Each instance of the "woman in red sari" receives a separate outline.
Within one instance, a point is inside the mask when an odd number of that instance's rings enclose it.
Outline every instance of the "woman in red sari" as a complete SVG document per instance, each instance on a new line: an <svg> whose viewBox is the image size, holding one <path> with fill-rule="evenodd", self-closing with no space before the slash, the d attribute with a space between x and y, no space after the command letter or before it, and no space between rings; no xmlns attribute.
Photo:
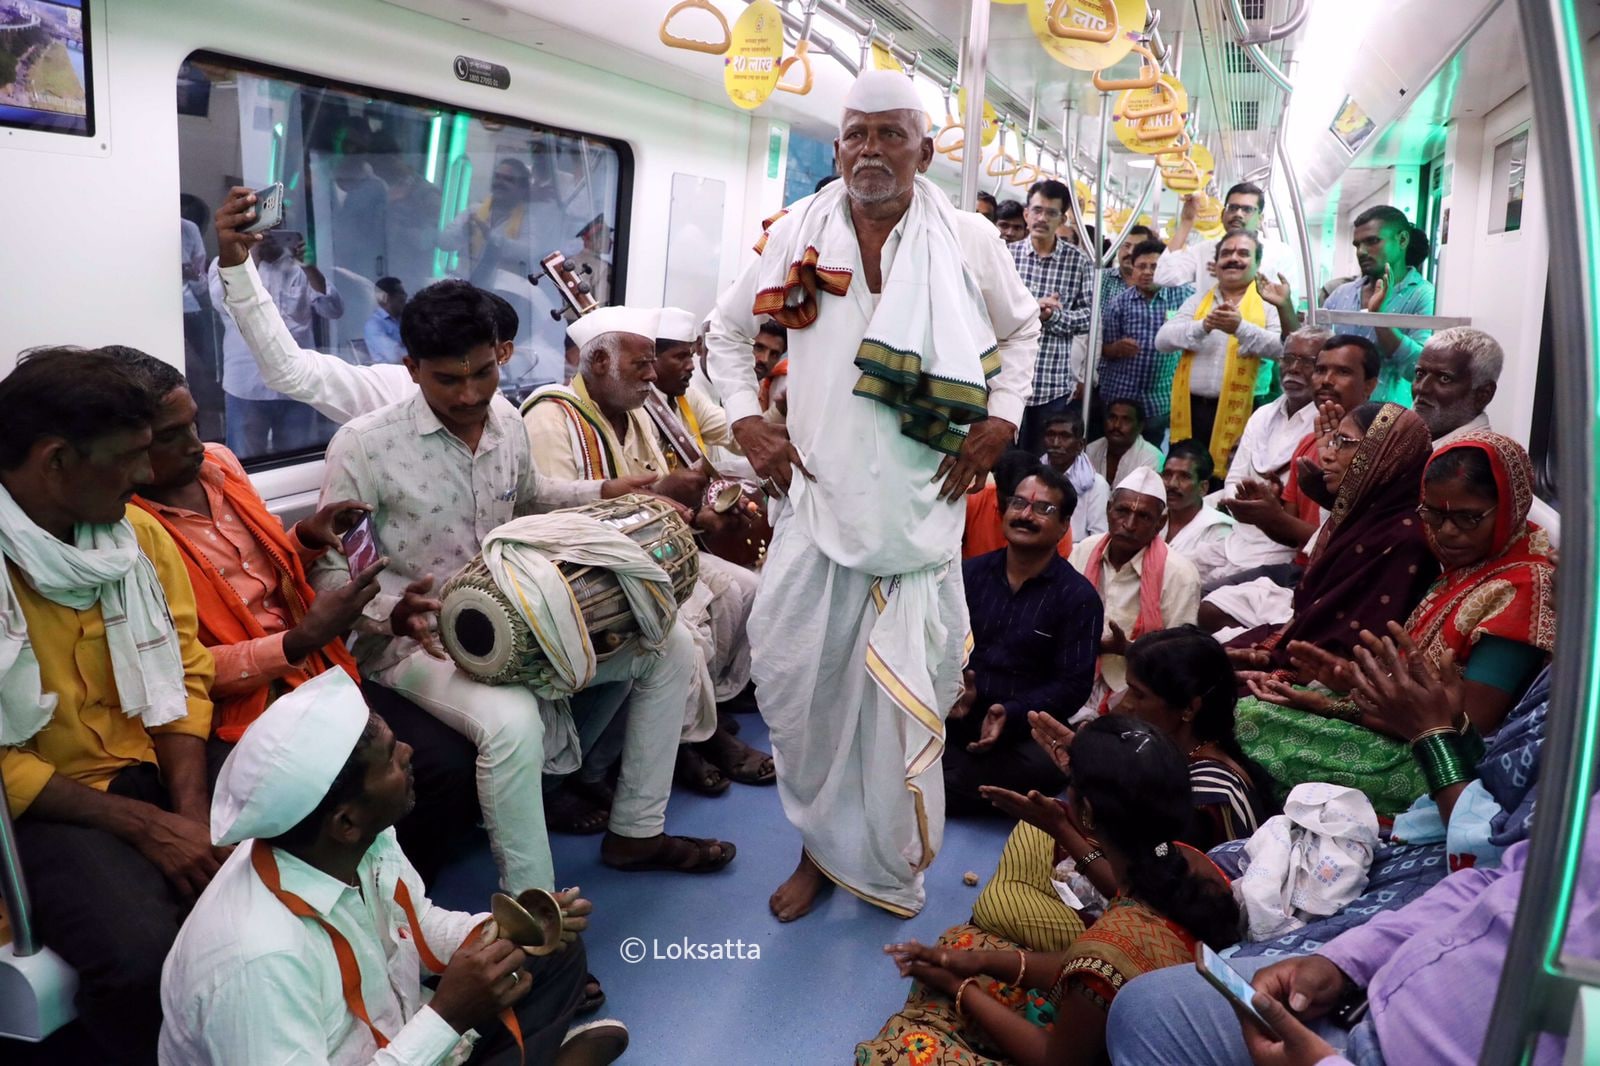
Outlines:
<svg viewBox="0 0 1600 1066"><path fill-rule="evenodd" d="M1424 473L1420 505L1416 509L1429 545L1444 569L1404 624L1409 640L1434 669L1458 669L1462 680L1460 704L1468 724L1481 736L1493 732L1552 652L1555 634L1554 567L1545 531L1526 520L1533 496L1533 467L1524 449L1513 440L1482 430L1459 438L1434 453ZM1259 718L1254 743L1280 749L1263 762L1283 786L1314 779L1354 785L1368 791L1380 813L1393 813L1391 798L1402 808L1425 790L1406 743L1413 737L1407 723L1387 721L1382 706L1343 697L1354 687L1356 673L1351 661L1307 644L1295 643L1289 653L1329 691L1294 688L1276 677L1258 676L1251 687L1263 701L1280 705L1278 716L1299 714L1292 725L1304 741L1287 756ZM1360 780L1347 753L1358 748L1367 762L1381 749L1388 752L1381 781ZM1410 796L1389 796L1404 775ZM1248 752L1252 747L1242 726L1239 734Z"/></svg>

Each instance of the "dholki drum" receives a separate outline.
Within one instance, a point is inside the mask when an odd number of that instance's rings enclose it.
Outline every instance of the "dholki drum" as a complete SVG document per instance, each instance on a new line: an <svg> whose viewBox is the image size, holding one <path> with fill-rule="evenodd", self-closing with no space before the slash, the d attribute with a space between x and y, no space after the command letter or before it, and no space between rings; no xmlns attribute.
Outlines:
<svg viewBox="0 0 1600 1066"><path fill-rule="evenodd" d="M519 610L502 592L479 555L445 584L441 592L440 635L448 653L461 669L488 684L526 683L551 671L547 659ZM572 509L626 535L647 552L668 574L676 601L681 605L691 593L699 575L698 553L689 525L663 500L640 495L629 495ZM616 576L607 569L558 561L557 566L578 603L598 660L603 660L632 645L640 630Z"/></svg>

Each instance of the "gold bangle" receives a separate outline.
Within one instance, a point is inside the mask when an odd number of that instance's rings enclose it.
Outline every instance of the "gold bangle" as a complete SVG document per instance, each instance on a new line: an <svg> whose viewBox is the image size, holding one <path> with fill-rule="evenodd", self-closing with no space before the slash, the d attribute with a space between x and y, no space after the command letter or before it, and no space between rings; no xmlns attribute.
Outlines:
<svg viewBox="0 0 1600 1066"><path fill-rule="evenodd" d="M1026 956L1023 950L1019 948L1017 951L1019 958L1019 969L1017 978L1015 984L1016 988L1022 989L1024 980L1026 973Z"/></svg>
<svg viewBox="0 0 1600 1066"><path fill-rule="evenodd" d="M1419 743L1429 737L1438 735L1453 734L1460 735L1456 727L1452 725L1453 726L1437 727L1426 730L1411 739L1410 744L1414 745Z"/></svg>
<svg viewBox="0 0 1600 1066"><path fill-rule="evenodd" d="M957 992L954 997L954 1005L957 1016L964 1024L967 1020L962 1009L961 1002L961 998L967 987L979 979L975 976L964 979L958 986Z"/></svg>

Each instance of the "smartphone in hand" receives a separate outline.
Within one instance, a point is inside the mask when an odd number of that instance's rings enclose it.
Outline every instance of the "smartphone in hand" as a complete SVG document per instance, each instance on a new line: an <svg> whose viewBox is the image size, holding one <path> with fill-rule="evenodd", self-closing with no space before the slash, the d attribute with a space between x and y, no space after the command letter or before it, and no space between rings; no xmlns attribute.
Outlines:
<svg viewBox="0 0 1600 1066"><path fill-rule="evenodd" d="M1255 992L1253 986L1214 951L1209 945L1202 943L1196 949L1195 965L1200 974L1227 999L1231 1002L1236 1009L1272 1038L1281 1040L1281 1037L1256 1009L1252 1002Z"/></svg>
<svg viewBox="0 0 1600 1066"><path fill-rule="evenodd" d="M256 220L238 231L247 234L262 233L282 225L284 221L284 184L278 181L256 192Z"/></svg>
<svg viewBox="0 0 1600 1066"><path fill-rule="evenodd" d="M358 574L377 562L380 557L370 514L364 514L356 524L342 536L341 541L351 574Z"/></svg>

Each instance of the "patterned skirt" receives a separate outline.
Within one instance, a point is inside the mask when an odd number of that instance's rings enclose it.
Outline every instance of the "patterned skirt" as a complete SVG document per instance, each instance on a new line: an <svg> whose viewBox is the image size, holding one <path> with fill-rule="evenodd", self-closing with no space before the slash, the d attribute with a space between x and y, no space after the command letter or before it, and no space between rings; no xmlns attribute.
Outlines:
<svg viewBox="0 0 1600 1066"><path fill-rule="evenodd" d="M1406 743L1350 723L1247 697L1238 702L1236 713L1236 736L1245 753L1262 765L1279 786L1279 801L1296 785L1308 782L1324 782L1357 788L1368 796L1379 816L1392 816L1405 811L1417 797L1427 793L1426 782Z"/></svg>
<svg viewBox="0 0 1600 1066"><path fill-rule="evenodd" d="M963 1025L949 997L916 982L903 1009L889 1019L874 1040L856 1046L856 1066L1006 1066L1001 1053L980 1029ZM1045 991L1021 989L984 977L966 994L970 1013L971 997L980 990L1046 1029L1052 1028L1057 1010ZM962 949L1013 951L1019 946L969 924L950 929L937 941L940 946Z"/></svg>

